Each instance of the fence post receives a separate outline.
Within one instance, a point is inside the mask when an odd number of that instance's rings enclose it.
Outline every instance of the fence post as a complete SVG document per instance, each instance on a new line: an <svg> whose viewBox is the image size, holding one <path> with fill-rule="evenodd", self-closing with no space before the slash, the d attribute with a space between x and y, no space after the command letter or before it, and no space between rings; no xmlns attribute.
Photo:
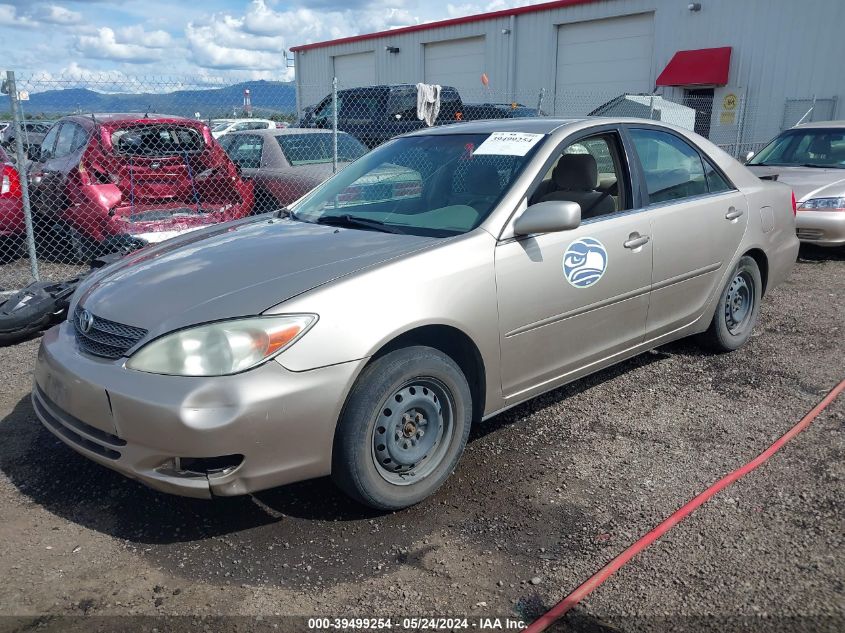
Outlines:
<svg viewBox="0 0 845 633"><path fill-rule="evenodd" d="M538 95L538 102L537 104L538 116L542 116L542 107L545 94L545 88L541 88Z"/></svg>
<svg viewBox="0 0 845 633"><path fill-rule="evenodd" d="M334 76L332 83L332 130L333 152L333 173L337 173L338 153L338 123L337 100L337 78Z"/></svg>
<svg viewBox="0 0 845 633"><path fill-rule="evenodd" d="M24 148L23 140L25 132L22 111L19 103L14 71L9 70L7 74L7 83L13 120L15 127L16 168L17 168L22 196L22 201L25 226L27 247L30 264L31 275L34 281L40 281L36 251L30 201L28 176L26 166L27 157Z"/></svg>

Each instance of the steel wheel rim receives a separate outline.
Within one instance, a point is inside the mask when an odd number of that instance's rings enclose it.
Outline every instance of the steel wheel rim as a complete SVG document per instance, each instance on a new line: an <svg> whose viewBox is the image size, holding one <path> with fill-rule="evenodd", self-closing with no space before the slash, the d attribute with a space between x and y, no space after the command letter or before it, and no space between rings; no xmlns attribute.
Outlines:
<svg viewBox="0 0 845 633"><path fill-rule="evenodd" d="M729 332L733 335L737 335L744 329L750 320L753 313L755 298L754 280L747 271L740 271L734 277L729 286L724 305L725 322Z"/></svg>
<svg viewBox="0 0 845 633"><path fill-rule="evenodd" d="M395 485L409 485L421 480L432 473L444 460L454 434L454 401L448 388L439 380L429 377L408 380L395 390L381 403L372 432L371 450L373 462L378 473L386 481Z"/></svg>

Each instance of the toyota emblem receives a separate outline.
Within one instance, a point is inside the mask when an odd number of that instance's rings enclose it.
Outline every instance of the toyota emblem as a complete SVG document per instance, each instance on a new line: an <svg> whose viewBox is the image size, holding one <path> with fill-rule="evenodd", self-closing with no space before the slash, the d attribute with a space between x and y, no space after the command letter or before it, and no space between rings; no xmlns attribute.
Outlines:
<svg viewBox="0 0 845 633"><path fill-rule="evenodd" d="M93 325L94 319L93 315L87 310L83 310L79 313L78 320L78 327L82 333L87 334L91 329Z"/></svg>

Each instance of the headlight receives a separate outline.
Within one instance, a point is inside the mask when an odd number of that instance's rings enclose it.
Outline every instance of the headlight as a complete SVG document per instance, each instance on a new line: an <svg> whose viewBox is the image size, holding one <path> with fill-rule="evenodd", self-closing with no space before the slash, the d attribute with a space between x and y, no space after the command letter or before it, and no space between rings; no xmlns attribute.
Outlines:
<svg viewBox="0 0 845 633"><path fill-rule="evenodd" d="M808 200L802 203L799 207L799 209L812 210L827 210L832 211L841 210L845 210L845 197L831 197L827 198L817 198Z"/></svg>
<svg viewBox="0 0 845 633"><path fill-rule="evenodd" d="M218 322L191 328L166 335L147 344L134 354L126 364L127 368L150 373L185 376L217 376L234 374L254 367L273 357L291 345L317 321L317 315L304 315L256 317Z"/></svg>

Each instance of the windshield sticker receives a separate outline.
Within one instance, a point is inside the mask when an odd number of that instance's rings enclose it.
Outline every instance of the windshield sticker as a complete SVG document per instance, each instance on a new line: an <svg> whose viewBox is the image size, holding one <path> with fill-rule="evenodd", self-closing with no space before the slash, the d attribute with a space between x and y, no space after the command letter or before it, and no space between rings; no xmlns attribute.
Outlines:
<svg viewBox="0 0 845 633"><path fill-rule="evenodd" d="M508 132L494 132L483 142L482 142L474 152L474 155L498 155L525 156L531 148L535 145L543 138L544 134Z"/></svg>
<svg viewBox="0 0 845 633"><path fill-rule="evenodd" d="M608 258L606 249L600 241L591 237L585 237L572 242L567 249L563 258L563 268L567 281L576 288L586 288L592 286L600 280L606 270Z"/></svg>

